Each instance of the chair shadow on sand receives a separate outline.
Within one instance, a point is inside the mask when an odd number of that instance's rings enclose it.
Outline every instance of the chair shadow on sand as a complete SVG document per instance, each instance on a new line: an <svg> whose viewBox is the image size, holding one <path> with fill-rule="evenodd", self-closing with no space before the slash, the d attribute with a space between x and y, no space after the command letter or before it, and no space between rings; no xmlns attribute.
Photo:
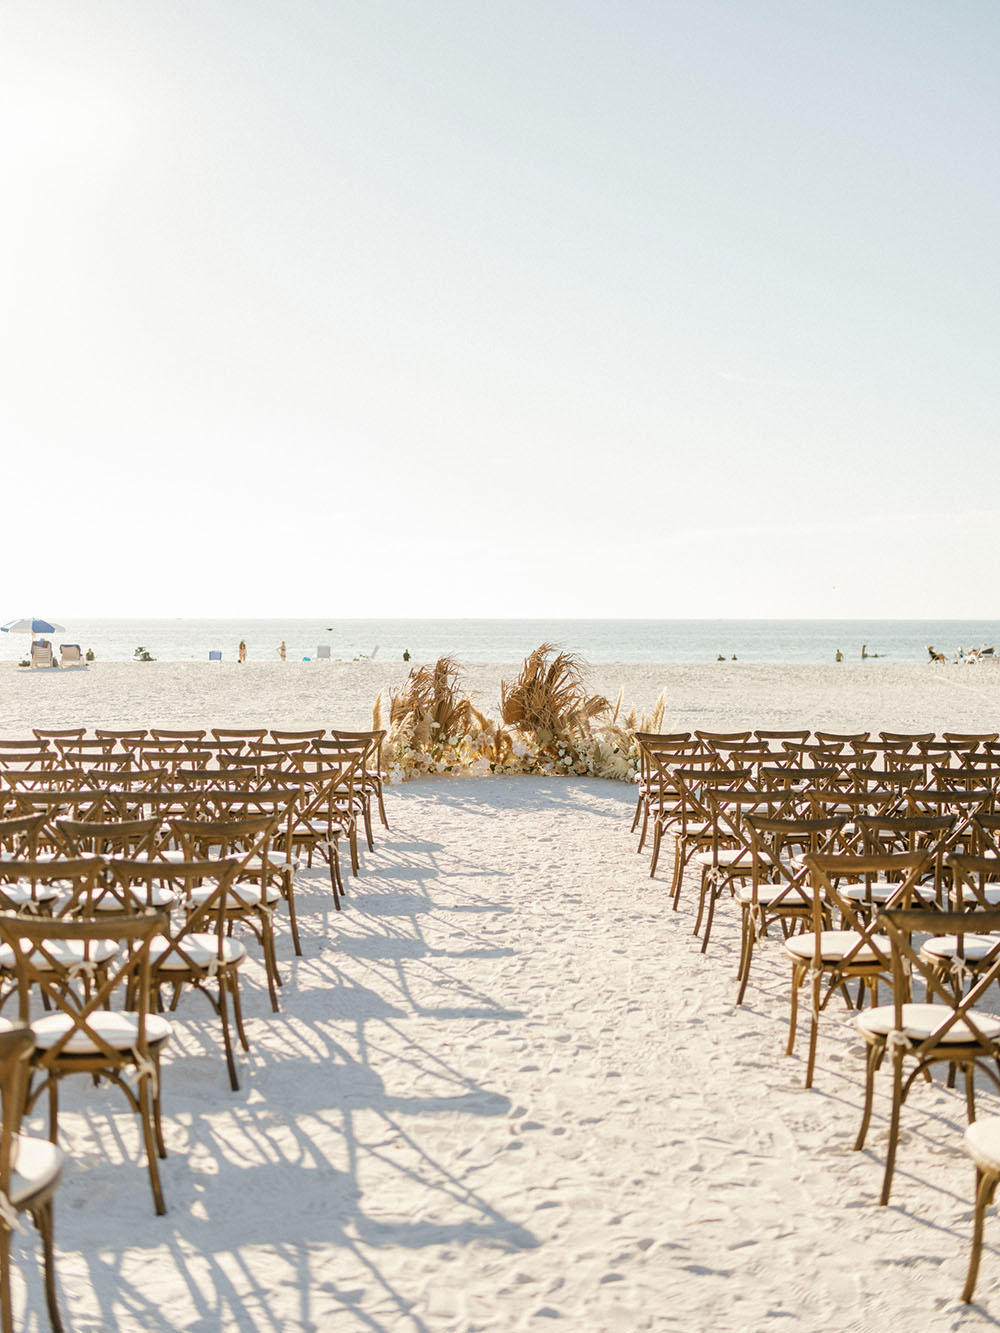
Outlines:
<svg viewBox="0 0 1000 1333"><path fill-rule="evenodd" d="M125 1181L131 1169L108 1101L67 1097L67 1109L88 1119L86 1193L73 1217L86 1227L87 1244L62 1256L67 1291L87 1283L101 1307L98 1318L73 1321L81 1329L122 1327L125 1322L161 1333L177 1328L176 1302L162 1301L163 1292L179 1284L200 1316L188 1329L320 1329L349 1316L360 1329L426 1329L413 1304L420 1293L403 1291L380 1260L380 1252L475 1245L506 1251L534 1249L539 1239L421 1142L422 1117L439 1114L486 1122L511 1114L510 1099L459 1068L448 1044L417 1040L417 1019L516 1022L525 1016L448 974L449 963L458 958L512 956L513 948L486 946L475 930L479 912L508 910L473 891L461 902L461 864L449 866L449 902L433 900L437 846L399 839L384 845L391 863L381 875L374 865L347 886L351 931L338 931L324 873L307 874L297 895L305 957L294 961L284 949L282 1013L269 1015L262 969L247 970L244 1005L252 1043L241 1094L229 1093L214 1029L195 999L181 1001L173 1052L165 1064L165 1118L169 1156L163 1166L168 1212L164 1218L147 1217L145 1194ZM397 1069L403 1059L406 1085L445 1084L441 1092L395 1094L379 1070ZM458 1003L430 1004L414 994L413 966L421 968L420 989L459 987ZM448 916L448 949L434 946L423 927L435 914ZM91 1200L108 1199L121 1243L106 1235ZM346 1264L317 1271L316 1248L343 1250ZM375 1174L378 1215L366 1211L364 1179ZM406 1198L439 1220L403 1216ZM255 1254L260 1246L270 1250L257 1273ZM397 1192L387 1186L386 1171L399 1180ZM289 1286L297 1288L292 1314Z"/></svg>

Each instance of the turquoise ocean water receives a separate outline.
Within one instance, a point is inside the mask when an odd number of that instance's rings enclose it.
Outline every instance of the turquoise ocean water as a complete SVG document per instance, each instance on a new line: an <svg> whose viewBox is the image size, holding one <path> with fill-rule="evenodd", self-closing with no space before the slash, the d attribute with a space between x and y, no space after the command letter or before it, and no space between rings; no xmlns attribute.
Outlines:
<svg viewBox="0 0 1000 1333"><path fill-rule="evenodd" d="M748 662L809 663L832 662L839 647L846 661L860 661L862 644L882 662L926 662L929 643L953 658L960 648L1000 643L1000 621L520 620L280 620L65 620L66 632L52 636L55 642L75 642L93 649L99 660L129 660L140 644L160 661L207 661L210 650L221 651L225 660L235 660L240 639L246 640L250 660L278 661L277 646L285 640L289 661L315 656L318 645L328 645L332 659L350 660L362 656L398 661L407 648L414 662L426 662L448 653L465 662L517 662L542 641L552 642L593 662L709 662L721 654ZM27 637L0 634L0 661L18 661L27 648Z"/></svg>

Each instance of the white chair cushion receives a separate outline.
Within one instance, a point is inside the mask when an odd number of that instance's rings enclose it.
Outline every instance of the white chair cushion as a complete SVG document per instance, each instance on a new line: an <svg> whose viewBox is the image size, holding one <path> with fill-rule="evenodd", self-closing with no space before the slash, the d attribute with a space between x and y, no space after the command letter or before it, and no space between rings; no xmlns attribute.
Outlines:
<svg viewBox="0 0 1000 1333"><path fill-rule="evenodd" d="M182 954L176 951L171 952L164 962L160 962L169 947L169 942L163 939L154 939L150 953L152 965L161 965L164 971L188 969L188 961L198 967L206 968L219 957L218 937L211 932L193 932L183 937L181 944ZM222 941L222 964L240 964L246 957L246 947L239 941L225 936Z"/></svg>
<svg viewBox="0 0 1000 1333"><path fill-rule="evenodd" d="M62 1170L64 1156L60 1149L46 1140L22 1135L14 1137L12 1148L12 1167L9 1196L11 1204L16 1208L56 1183Z"/></svg>
<svg viewBox="0 0 1000 1333"><path fill-rule="evenodd" d="M978 1166L985 1170L993 1172L1000 1171L1000 1117L993 1116L977 1120L966 1129L964 1138L965 1148Z"/></svg>
<svg viewBox="0 0 1000 1333"><path fill-rule="evenodd" d="M847 930L830 930L820 932L821 961L833 963L841 961L862 937L858 932ZM784 943L785 950L794 960L809 961L815 957L815 934L810 932L789 937ZM878 961L875 951L867 942L851 957L851 962L866 963ZM891 946L888 937L877 935L873 937L876 948L882 950L884 957L888 958Z"/></svg>
<svg viewBox="0 0 1000 1333"><path fill-rule="evenodd" d="M244 882L231 885L227 893L227 906L242 907L259 905L262 901L269 906L278 903L281 899L280 889L268 884L263 890L259 882ZM191 891L191 901L196 904L206 902L216 890L219 885L207 882Z"/></svg>
<svg viewBox="0 0 1000 1333"><path fill-rule="evenodd" d="M132 1012L99 1010L91 1014L87 1021L89 1027L114 1049L124 1051L132 1049L136 1042L138 1030L138 1016ZM50 1049L73 1025L70 1016L61 1012L47 1015L32 1022L31 1026L37 1048ZM168 1039L171 1033L171 1024L162 1015L148 1014L146 1018L147 1045L158 1045ZM77 1030L64 1049L67 1054L90 1054L98 1049L85 1031Z"/></svg>
<svg viewBox="0 0 1000 1333"><path fill-rule="evenodd" d="M878 903L883 903L899 890L902 881L892 882L881 879L875 879L868 885L862 882L840 884L838 891L844 898L850 901L870 901Z"/></svg>
<svg viewBox="0 0 1000 1333"><path fill-rule="evenodd" d="M981 890L982 898L990 907L1000 904L1000 884L990 883L983 886ZM963 885L962 890L963 901L967 903L974 903L981 900L969 885Z"/></svg>
<svg viewBox="0 0 1000 1333"><path fill-rule="evenodd" d="M953 1011L948 1006L922 1003L911 1003L902 1005L902 1017L905 1035L915 1041L922 1041L940 1028ZM885 1005L864 1012L855 1019L858 1029L863 1033L876 1036L886 1036L895 1027L895 1011L893 1005ZM984 1035L991 1039L1000 1037L1000 1019L978 1010L971 1010L972 1018ZM943 1043L961 1043L976 1039L966 1024L960 1021L951 1028L943 1039Z"/></svg>
<svg viewBox="0 0 1000 1333"><path fill-rule="evenodd" d="M166 886L154 885L147 887L137 885L133 892L133 896L136 901L136 906L127 908L124 893L120 900L111 890L94 900L93 907L95 912L110 911L117 912L130 911L142 911L145 907L166 908L172 906L177 901L177 895Z"/></svg>
<svg viewBox="0 0 1000 1333"><path fill-rule="evenodd" d="M971 961L980 961L1000 944L1000 935L976 934L966 934L963 938L963 953L965 958ZM921 947L920 954L934 958L952 958L958 955L958 938L954 935L947 935L926 940Z"/></svg>
<svg viewBox="0 0 1000 1333"><path fill-rule="evenodd" d="M38 884L33 887L20 881L16 883L0 884L0 892L13 903L18 906L24 906L31 903L50 903L61 897L61 891L54 886Z"/></svg>
<svg viewBox="0 0 1000 1333"><path fill-rule="evenodd" d="M809 886L804 884L791 887L786 882L775 884L759 884L757 891L757 902L764 908L776 903L779 910L784 907L799 908L806 906L811 899L812 892ZM741 905L754 903L753 884L742 884L736 887L735 898Z"/></svg>
<svg viewBox="0 0 1000 1333"><path fill-rule="evenodd" d="M728 869L735 865L744 867L747 873L751 873L754 858L746 848L720 848L716 854L711 851L698 852L693 859L695 864L705 867L710 867L717 863L720 867Z"/></svg>
<svg viewBox="0 0 1000 1333"><path fill-rule="evenodd" d="M119 950L118 941L106 940L90 940L89 951L85 956L84 942L77 940L51 940L45 942L45 948L58 965L68 967L83 963L86 955L87 961L98 964L106 962L117 954ZM15 955L10 945L0 945L0 969L13 969L15 964ZM30 957L31 964L40 971L52 970L48 959L36 950Z"/></svg>

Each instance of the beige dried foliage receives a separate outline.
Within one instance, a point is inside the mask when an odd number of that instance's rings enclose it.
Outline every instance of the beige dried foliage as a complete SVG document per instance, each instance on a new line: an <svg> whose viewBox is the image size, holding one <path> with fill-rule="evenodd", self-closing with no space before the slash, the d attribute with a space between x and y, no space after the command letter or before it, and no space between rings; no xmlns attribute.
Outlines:
<svg viewBox="0 0 1000 1333"><path fill-rule="evenodd" d="M383 695L380 690L375 700L372 709L372 731L378 731L382 730L382 713Z"/></svg>
<svg viewBox="0 0 1000 1333"><path fill-rule="evenodd" d="M425 665L412 669L404 685L390 695L390 732L393 739L408 734L415 748L423 748L449 737L460 737L485 721L461 686L461 667L451 656L440 657L433 666Z"/></svg>
<svg viewBox="0 0 1000 1333"><path fill-rule="evenodd" d="M517 679L512 685L502 680L500 706L502 721L524 734L533 736L542 747L549 747L558 739L568 740L589 735L593 719L609 711L611 705L603 696L589 695L584 685L582 661L576 655L561 651L554 645L543 643L526 658Z"/></svg>

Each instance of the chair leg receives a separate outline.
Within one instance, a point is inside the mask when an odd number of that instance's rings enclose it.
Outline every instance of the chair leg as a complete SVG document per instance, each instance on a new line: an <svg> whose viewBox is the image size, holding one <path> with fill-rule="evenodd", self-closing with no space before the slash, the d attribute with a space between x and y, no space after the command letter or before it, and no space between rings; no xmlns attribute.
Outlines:
<svg viewBox="0 0 1000 1333"><path fill-rule="evenodd" d="M6 1225L0 1225L0 1327L3 1333L13 1333L13 1324L10 1282L10 1253L11 1231Z"/></svg>
<svg viewBox="0 0 1000 1333"><path fill-rule="evenodd" d="M238 972L234 970L230 977L234 1020L238 1036L242 1047L245 1052L249 1052L250 1046L243 1025L242 1006Z"/></svg>
<svg viewBox="0 0 1000 1333"><path fill-rule="evenodd" d="M886 1206L889 1201L897 1149L902 1105L903 1075L903 1055L899 1052L893 1050L893 1097L886 1159L882 1190L880 1198L880 1206Z"/></svg>
<svg viewBox="0 0 1000 1333"><path fill-rule="evenodd" d="M389 826L385 810L383 799L383 795L381 781L376 785L376 794L380 820L384 827L388 830Z"/></svg>
<svg viewBox="0 0 1000 1333"><path fill-rule="evenodd" d="M821 975L814 975L812 979L812 998L810 1031L805 1082L804 1086L808 1089L812 1087L818 1038L818 1030L820 1014L820 999L822 979Z"/></svg>
<svg viewBox="0 0 1000 1333"><path fill-rule="evenodd" d="M163 1134L162 1121L162 1081L159 1050L153 1056L156 1072L151 1094L153 1114L153 1125L158 1157L165 1160L168 1156Z"/></svg>
<svg viewBox="0 0 1000 1333"><path fill-rule="evenodd" d="M968 1123L973 1124L976 1118L974 1078L975 1074L975 1065L970 1061L965 1067L965 1081Z"/></svg>
<svg viewBox="0 0 1000 1333"><path fill-rule="evenodd" d="M881 1052L879 1046L873 1043L868 1045L866 1053L866 1068L865 1099L861 1125L854 1146L855 1152L863 1149L873 1110L875 1074L881 1060Z"/></svg>
<svg viewBox="0 0 1000 1333"><path fill-rule="evenodd" d="M798 964L793 964L791 984L790 1011L788 1040L785 1053L787 1057L793 1055L797 1031L799 990L801 986L803 977L803 968Z"/></svg>
<svg viewBox="0 0 1000 1333"><path fill-rule="evenodd" d="M289 919L295 956L301 957L302 953L299 936L294 895L294 873L290 867L283 875L283 895L288 905Z"/></svg>
<svg viewBox="0 0 1000 1333"><path fill-rule="evenodd" d="M649 876L651 878L655 877L659 856L662 839L662 828L658 820L654 825L654 835ZM675 864L675 874L676 872L676 862Z"/></svg>
<svg viewBox="0 0 1000 1333"><path fill-rule="evenodd" d="M39 1233L42 1244L44 1281L46 1302L52 1333L62 1333L62 1324L59 1310L55 1280L53 1208L52 1199L50 1198L31 1211L32 1218Z"/></svg>
<svg viewBox="0 0 1000 1333"><path fill-rule="evenodd" d="M739 983L736 1004L741 1005L744 999L750 972L754 942L752 907L748 904L743 904L742 917L742 937L740 967L738 975Z"/></svg>
<svg viewBox="0 0 1000 1333"><path fill-rule="evenodd" d="M56 1144L58 1140L58 1078L51 1076L48 1091L49 1113L49 1138L51 1143Z"/></svg>
<svg viewBox="0 0 1000 1333"><path fill-rule="evenodd" d="M961 1299L967 1303L971 1302L977 1280L984 1234L985 1209L992 1203L1000 1177L984 1172L977 1167L973 1233L968 1272Z"/></svg>
<svg viewBox="0 0 1000 1333"><path fill-rule="evenodd" d="M157 1146L153 1126L153 1113L151 1103L150 1075L145 1073L141 1075L137 1095L142 1126L155 1211L157 1215L165 1214L166 1208L159 1175Z"/></svg>
<svg viewBox="0 0 1000 1333"><path fill-rule="evenodd" d="M219 1000L218 1005L219 1015L222 1027L226 1060L232 1091L239 1091L239 1081L234 1057L228 1016L227 995L228 983L224 976L219 976Z"/></svg>

